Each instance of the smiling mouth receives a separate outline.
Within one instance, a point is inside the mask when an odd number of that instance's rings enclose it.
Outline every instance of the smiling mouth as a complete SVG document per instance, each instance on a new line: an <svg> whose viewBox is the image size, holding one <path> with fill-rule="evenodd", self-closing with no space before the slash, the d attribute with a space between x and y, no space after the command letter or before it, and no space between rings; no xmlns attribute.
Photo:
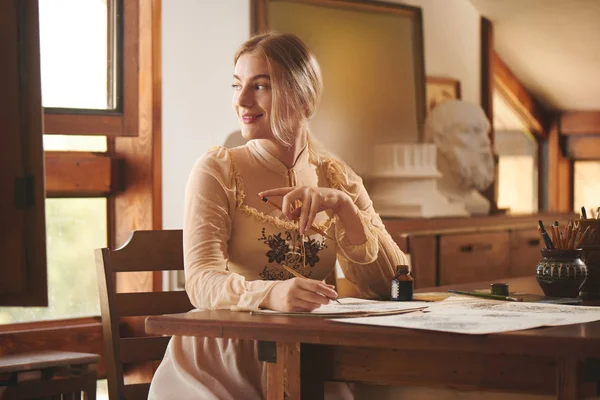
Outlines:
<svg viewBox="0 0 600 400"><path fill-rule="evenodd" d="M263 114L258 114L256 115L245 115L241 117L243 123L246 124L251 124L255 122L263 116Z"/></svg>

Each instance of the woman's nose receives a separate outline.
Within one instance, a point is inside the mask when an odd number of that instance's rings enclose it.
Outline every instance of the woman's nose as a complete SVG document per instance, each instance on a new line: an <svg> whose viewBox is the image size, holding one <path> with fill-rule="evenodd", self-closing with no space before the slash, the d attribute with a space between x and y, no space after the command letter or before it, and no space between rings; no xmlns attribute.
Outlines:
<svg viewBox="0 0 600 400"><path fill-rule="evenodd" d="M238 93L238 95L236 99L236 104L241 107L249 107L253 105L253 101L252 91L247 88L243 87Z"/></svg>

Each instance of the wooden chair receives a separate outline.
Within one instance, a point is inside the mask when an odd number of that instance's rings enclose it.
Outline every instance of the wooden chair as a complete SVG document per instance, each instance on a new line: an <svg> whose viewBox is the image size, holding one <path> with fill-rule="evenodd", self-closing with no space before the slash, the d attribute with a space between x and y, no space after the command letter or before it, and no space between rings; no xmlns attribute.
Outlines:
<svg viewBox="0 0 600 400"><path fill-rule="evenodd" d="M97 249L95 253L100 292L102 320L109 395L111 400L147 399L151 376L163 356L170 337L153 337L145 334L144 327L145 316L152 315L187 312L193 308L185 291L117 293L115 286L115 277L124 272L161 271L183 270L182 230L164 230L162 231L134 231L125 245L113 251L107 248Z"/></svg>
<svg viewBox="0 0 600 400"><path fill-rule="evenodd" d="M6 355L0 357L0 398L4 400L47 399L81 399L82 393L85 400L96 400L96 367L100 357L96 354L80 353L61 351L41 351L37 352Z"/></svg>

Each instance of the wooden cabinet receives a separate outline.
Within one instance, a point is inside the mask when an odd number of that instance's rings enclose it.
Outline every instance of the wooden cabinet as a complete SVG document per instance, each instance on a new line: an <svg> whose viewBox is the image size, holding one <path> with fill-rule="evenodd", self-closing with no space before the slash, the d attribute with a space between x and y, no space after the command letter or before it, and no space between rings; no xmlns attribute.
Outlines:
<svg viewBox="0 0 600 400"><path fill-rule="evenodd" d="M439 284L444 285L491 280L497 278L501 279L509 276L510 266L510 250L509 245L510 237L507 231L500 232L456 234L443 235L439 237Z"/></svg>
<svg viewBox="0 0 600 400"><path fill-rule="evenodd" d="M531 276L535 274L537 264L541 258L541 254L540 250L544 247L540 236L537 229L517 229L510 232L510 253L511 257L510 264L510 277L516 277Z"/></svg>
<svg viewBox="0 0 600 400"><path fill-rule="evenodd" d="M558 220L563 227L567 221L577 218L577 215L568 213L549 213L524 216L495 216L463 218L413 219L383 219L387 230L398 244L401 250L410 255L412 270L416 288L422 288L473 282L535 275L535 268L541 256L540 249L544 246L536 228L538 220L551 221Z"/></svg>

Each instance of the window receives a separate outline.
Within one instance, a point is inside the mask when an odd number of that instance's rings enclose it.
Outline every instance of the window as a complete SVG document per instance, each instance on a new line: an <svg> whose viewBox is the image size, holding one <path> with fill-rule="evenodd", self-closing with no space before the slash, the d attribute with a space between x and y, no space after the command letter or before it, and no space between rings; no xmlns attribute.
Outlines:
<svg viewBox="0 0 600 400"><path fill-rule="evenodd" d="M40 46L42 93L43 106L52 108L83 109L116 109L115 85L116 81L115 44L116 36L114 30L116 15L113 0L39 0Z"/></svg>
<svg viewBox="0 0 600 400"><path fill-rule="evenodd" d="M495 150L499 157L498 166L498 207L514 214L523 213L535 213L538 209L538 148L536 140L529 132L505 100L495 92L494 97L494 141Z"/></svg>
<svg viewBox="0 0 600 400"><path fill-rule="evenodd" d="M107 151L107 138L104 136L87 136L65 135L43 135L43 146L45 151L82 151L105 152Z"/></svg>
<svg viewBox="0 0 600 400"><path fill-rule="evenodd" d="M57 198L55 199L46 199L46 229L48 270L48 307L0 307L0 324L69 318L99 315L99 299L93 249L106 246L107 238L106 198Z"/></svg>
<svg viewBox="0 0 600 400"><path fill-rule="evenodd" d="M576 161L574 164L574 210L577 214L581 212L581 207L585 206L588 213L588 218L593 216L591 209L595 214L600 204L600 161Z"/></svg>
<svg viewBox="0 0 600 400"><path fill-rule="evenodd" d="M160 80L154 78L160 75L160 47L153 48L154 41L160 38L160 0L141 2L134 0L38 0L42 21L38 19L38 2L0 1L0 14L6 35L0 35L1 47L6 50L0 68L1 86L7 89L0 100L4 113L0 113L0 119L5 131L4 146L0 147L1 186L9 190L0 197L2 227L12 226L0 242L5 261L2 265L5 278L0 281L0 305L43 305L44 297L28 303L15 302L32 297L3 293L2 288L13 288L21 277L15 277L11 265L22 261L24 253L31 259L47 251L35 251L25 247L40 240L45 247L45 221L48 223L48 266L50 304L48 308L0 308L0 349L15 352L42 350L70 350L100 353L103 347L98 307L98 294L93 249L122 242L131 229L160 229L160 146L160 137L153 122L160 117ZM106 42L103 47L85 55L101 61L104 74L96 71L97 63L83 76L54 69L55 75L45 70L43 79L59 79L58 83L44 87L44 137L42 138L41 98L40 69L37 29L40 22L44 36L64 32L63 22L71 24L69 39L60 43L65 49L55 49L56 53L77 57L75 30L80 21L60 20L64 16L44 7L65 7L73 9L89 6L98 12L81 14L86 21L84 33L92 43ZM14 208L14 178L28 174L35 175L35 193L43 194L44 173L48 198L37 196L39 203L31 210L33 225L29 222L27 213ZM46 296L44 259L40 273L24 275ZM55 288L66 280L78 293L76 297ZM151 278L142 280L131 279L137 285L161 286ZM53 53L44 51L44 68L51 66ZM136 183L130 187L125 185L123 166L127 166L127 177ZM89 93L68 86L83 84L92 88ZM43 20L50 14L59 19L53 23ZM64 68L70 68L71 60L61 59ZM8 224L18 216L19 227ZM139 118L143 114L145 124L140 127ZM84 232L73 238L74 231ZM69 96L61 97L63 88ZM44 218L44 204L49 210ZM133 138L122 138L118 136L138 136ZM101 362L99 374L104 375ZM52 277L61 273L59 280Z"/></svg>

